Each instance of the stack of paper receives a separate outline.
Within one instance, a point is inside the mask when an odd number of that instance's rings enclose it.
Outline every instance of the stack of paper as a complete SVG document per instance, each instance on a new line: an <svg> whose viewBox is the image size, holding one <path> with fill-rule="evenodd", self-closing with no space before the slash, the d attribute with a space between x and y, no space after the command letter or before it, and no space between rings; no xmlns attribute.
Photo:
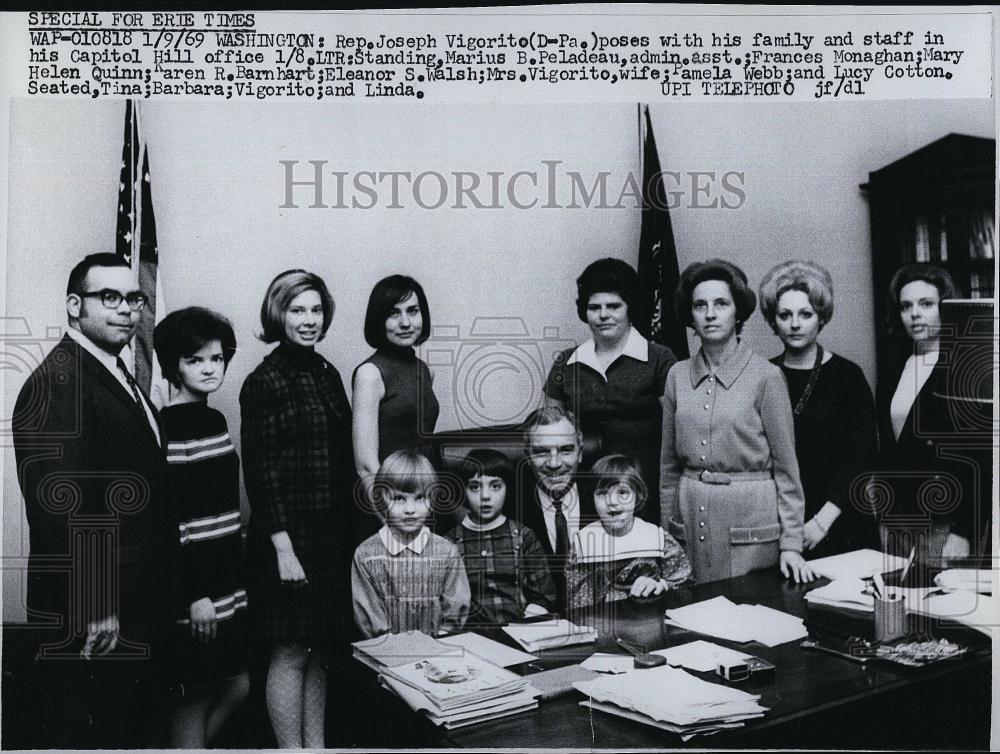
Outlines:
<svg viewBox="0 0 1000 754"><path fill-rule="evenodd" d="M934 583L946 591L972 591L990 594L993 593L994 570L986 569L948 569L935 576Z"/></svg>
<svg viewBox="0 0 1000 754"><path fill-rule="evenodd" d="M462 647L445 644L417 630L396 634L389 634L353 643L355 658L379 671L385 666L396 666L432 656L460 658L465 653Z"/></svg>
<svg viewBox="0 0 1000 754"><path fill-rule="evenodd" d="M807 603L824 605L833 607L870 613L874 613L874 597L870 592L865 582L859 579L851 578L839 578L822 587L811 590L804 596Z"/></svg>
<svg viewBox="0 0 1000 754"><path fill-rule="evenodd" d="M441 643L460 647L469 652L499 667L508 667L528 662L537 659L534 655L528 654L517 649L472 632L447 636L441 639Z"/></svg>
<svg viewBox="0 0 1000 754"><path fill-rule="evenodd" d="M652 652L666 658L668 664L677 667L682 667L701 672L714 672L720 662L737 662L745 660L748 656L744 653L729 649L716 644L700 640Z"/></svg>
<svg viewBox="0 0 1000 754"><path fill-rule="evenodd" d="M528 652L536 652L549 649L586 643L597 642L597 631L590 626L579 626L564 619L556 619L551 621L523 624L511 624L502 629Z"/></svg>
<svg viewBox="0 0 1000 754"><path fill-rule="evenodd" d="M806 637L808 633L801 619L791 615L762 605L736 604L721 596L715 598L666 611L668 622L684 629L741 643L756 641L771 647Z"/></svg>
<svg viewBox="0 0 1000 754"><path fill-rule="evenodd" d="M582 705L679 733L685 741L695 735L713 733L723 729L743 726L746 721L762 717L768 709L759 704L760 697L734 688L701 680L680 669L665 666L660 668L636 670L621 675L607 676L573 685L589 698Z"/></svg>
<svg viewBox="0 0 1000 754"><path fill-rule="evenodd" d="M907 612L958 622L992 637L993 628L1000 624L1000 600L991 596L986 596L973 591L957 591L945 594L932 594L924 599L907 604Z"/></svg>
<svg viewBox="0 0 1000 754"><path fill-rule="evenodd" d="M536 708L538 692L528 685L528 679L491 664L467 652L460 657L432 657L383 669L379 677L382 684L399 695L413 709L424 713L436 724L450 729L510 715Z"/></svg>
<svg viewBox="0 0 1000 754"><path fill-rule="evenodd" d="M833 580L844 578L850 578L861 579L872 576L876 573L882 574L903 569L908 559L887 554L871 549L863 549L808 561L808 565L814 574Z"/></svg>

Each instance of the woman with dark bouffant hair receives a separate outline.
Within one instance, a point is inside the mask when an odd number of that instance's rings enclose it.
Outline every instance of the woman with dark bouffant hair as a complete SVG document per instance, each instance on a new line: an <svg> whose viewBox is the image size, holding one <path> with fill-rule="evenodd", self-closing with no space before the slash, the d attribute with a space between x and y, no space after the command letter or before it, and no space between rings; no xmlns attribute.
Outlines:
<svg viewBox="0 0 1000 754"><path fill-rule="evenodd" d="M279 344L245 380L240 395L245 484L252 513L248 541L248 567L250 571L250 608L256 633L272 644L266 684L267 709L280 748L325 748L326 664L330 649L349 645L349 538L346 534L355 476L351 443L351 410L339 372L314 349L327 333L334 315L334 301L320 276L301 270L288 270L270 283L261 308L262 341Z"/></svg>
<svg viewBox="0 0 1000 754"><path fill-rule="evenodd" d="M952 425L946 400L934 394L942 375L939 354L941 334L940 301L961 296L948 272L928 263L906 265L895 272L889 284L888 326L895 345L884 384L879 384L877 401L882 474L875 474L876 495L891 491L891 504L882 513L880 532L885 550L905 556L913 549L918 560L960 558L970 554L975 518L974 505L963 504L961 484L947 485L947 479L965 479L965 470L938 455L936 439Z"/></svg>
<svg viewBox="0 0 1000 754"><path fill-rule="evenodd" d="M675 299L679 321L694 329L702 344L695 356L679 363L668 374L664 397L661 472L662 526L685 545L698 583L726 578L777 565L784 575L797 581L812 581L812 573L802 556L804 501L795 451L794 427L787 386L779 368L753 353L739 337L743 324L756 308L756 298L742 270L726 261L717 259L691 264L681 276Z"/></svg>
<svg viewBox="0 0 1000 754"><path fill-rule="evenodd" d="M600 436L603 453L623 453L638 458L650 492L641 516L650 522L659 524L659 463L662 419L661 402L667 373L677 360L668 347L647 340L631 325L639 304L639 277L631 266L620 259L604 258L590 264L577 280L577 314L590 330L592 337L578 347L561 353L550 371L544 387L546 405L560 405L579 416L580 428L587 436Z"/></svg>
<svg viewBox="0 0 1000 754"><path fill-rule="evenodd" d="M855 480L871 467L876 451L875 409L871 389L859 365L825 348L817 338L832 317L834 306L832 278L827 270L813 262L796 260L780 263L766 274L760 286L760 308L763 316L784 346L784 352L770 361L780 367L786 379L795 423L796 450L805 497L804 549L814 558L875 546L876 537L875 518L865 513Z"/></svg>

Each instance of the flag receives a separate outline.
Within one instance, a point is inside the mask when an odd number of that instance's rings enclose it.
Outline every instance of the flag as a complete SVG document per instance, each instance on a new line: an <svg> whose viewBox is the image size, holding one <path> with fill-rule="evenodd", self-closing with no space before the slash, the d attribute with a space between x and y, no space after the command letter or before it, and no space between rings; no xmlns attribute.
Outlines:
<svg viewBox="0 0 1000 754"><path fill-rule="evenodd" d="M689 357L686 329L677 319L674 308L674 296L679 280L678 261L662 173L648 108L645 107L645 135L643 141L643 201L638 268L641 297L639 311L634 324L650 340L670 347L679 360Z"/></svg>
<svg viewBox="0 0 1000 754"><path fill-rule="evenodd" d="M119 186L116 238L116 253L126 261L132 269L139 288L148 298L148 303L141 313L139 325L132 344L133 370L136 379L157 406L163 406L167 393L153 349L153 330L165 312L161 284L158 274L158 255L155 220L152 203L148 150L140 123L137 102L126 100L124 139Z"/></svg>

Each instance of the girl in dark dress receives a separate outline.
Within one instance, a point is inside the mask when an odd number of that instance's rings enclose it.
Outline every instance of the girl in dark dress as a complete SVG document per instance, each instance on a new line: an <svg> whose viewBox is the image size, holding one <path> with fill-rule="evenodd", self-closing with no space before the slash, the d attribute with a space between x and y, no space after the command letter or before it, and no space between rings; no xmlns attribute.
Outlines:
<svg viewBox="0 0 1000 754"><path fill-rule="evenodd" d="M207 405L207 396L220 388L237 343L230 323L214 312L196 306L168 314L154 331L154 345L163 375L176 391L169 405L161 411L181 546L179 593L184 597L174 638L171 670L182 694L171 722L171 745L180 749L204 749L248 694L246 609L247 605L240 517L239 462L223 415Z"/></svg>
<svg viewBox="0 0 1000 754"><path fill-rule="evenodd" d="M352 504L354 473L350 438L351 412L339 372L313 348L325 336L334 315L334 303L322 278L299 269L280 274L270 285L261 308L262 341L280 343L247 378L240 394L245 483L252 512L248 545L251 611L256 631L272 645L266 688L267 707L277 740L282 748L323 748L327 682L326 661L330 648L347 647L350 615L349 548L343 509Z"/></svg>
<svg viewBox="0 0 1000 754"><path fill-rule="evenodd" d="M439 467L431 441L440 409L432 386L433 376L427 364L416 355L415 348L427 340L431 331L431 320L427 300L421 285L409 276L393 275L378 282L370 295L364 327L365 339L376 351L356 368L352 379L353 405L353 443L356 468L370 502L371 483L386 457L398 450L417 450ZM355 520L355 538L359 543L382 525L370 508Z"/></svg>
<svg viewBox="0 0 1000 754"><path fill-rule="evenodd" d="M816 263L791 260L778 265L766 274L760 286L760 306L764 317L784 345L784 353L771 360L781 368L787 382L794 415L796 451L805 498L804 549L816 558L877 545L875 521L862 504L864 474L871 466L876 450L874 401L863 371L854 363L824 348L816 338L833 315L833 286L830 274Z"/></svg>

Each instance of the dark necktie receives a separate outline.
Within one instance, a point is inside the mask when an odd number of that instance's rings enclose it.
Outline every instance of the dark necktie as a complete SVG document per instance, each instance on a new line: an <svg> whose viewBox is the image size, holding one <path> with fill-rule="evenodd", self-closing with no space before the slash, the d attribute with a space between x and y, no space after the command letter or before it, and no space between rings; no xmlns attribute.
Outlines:
<svg viewBox="0 0 1000 754"><path fill-rule="evenodd" d="M127 383L131 389L134 398L137 404L144 410L145 410L144 404L142 399L135 379L128 369L121 357L117 357L116 361L117 367L123 374Z"/></svg>
<svg viewBox="0 0 1000 754"><path fill-rule="evenodd" d="M556 536L555 549L555 554L564 559L568 553L569 547L568 525L562 507L563 506L562 499L565 495L567 491L562 491L558 493L552 492L551 497L552 503L555 510L555 515L554 519Z"/></svg>

